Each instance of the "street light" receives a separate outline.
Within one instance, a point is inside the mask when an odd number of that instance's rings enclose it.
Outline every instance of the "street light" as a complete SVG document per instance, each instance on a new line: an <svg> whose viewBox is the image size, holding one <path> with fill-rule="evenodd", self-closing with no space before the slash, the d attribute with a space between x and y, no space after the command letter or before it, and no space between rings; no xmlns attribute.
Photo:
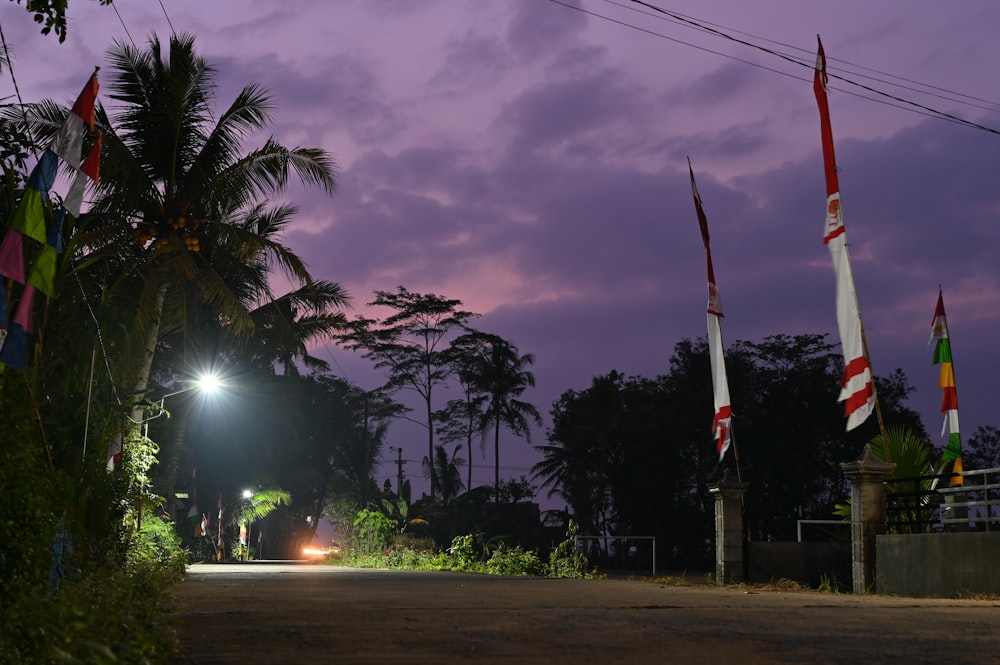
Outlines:
<svg viewBox="0 0 1000 665"><path fill-rule="evenodd" d="M189 381L186 387L162 395L159 400L159 408L156 414L137 421L130 416L130 421L143 426L143 437L148 438L149 422L167 413L165 409L165 400L170 397L196 390L204 394L214 393L222 385L219 377L212 373L204 373L196 376L193 380ZM141 528L142 521L143 505L140 499L137 517L137 527ZM178 426L183 428L183 418Z"/></svg>
<svg viewBox="0 0 1000 665"><path fill-rule="evenodd" d="M244 560L249 560L250 546L250 535L252 523L249 516L248 510L240 526L240 535L241 545L245 546L244 555ZM249 489L245 489L242 493L243 498L247 500L249 505L254 493Z"/></svg>
<svg viewBox="0 0 1000 665"><path fill-rule="evenodd" d="M217 392L223 385L220 378L216 375L212 373L204 373L197 376L184 388L162 395L159 401L159 411L154 415L144 419L140 422L145 425L144 435L148 435L148 422L166 413L164 406L166 398L196 390L203 394L211 394Z"/></svg>

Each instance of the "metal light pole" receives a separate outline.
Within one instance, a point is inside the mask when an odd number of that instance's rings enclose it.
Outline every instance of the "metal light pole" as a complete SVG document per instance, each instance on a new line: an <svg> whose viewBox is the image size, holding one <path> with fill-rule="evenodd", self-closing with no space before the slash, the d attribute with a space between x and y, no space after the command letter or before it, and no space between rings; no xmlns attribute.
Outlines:
<svg viewBox="0 0 1000 665"><path fill-rule="evenodd" d="M250 560L250 556L251 532L252 522L250 519L248 514L245 518L246 524L246 528L244 560ZM253 496L253 492L249 489L245 489L242 494L243 498L247 500L249 505Z"/></svg>
<svg viewBox="0 0 1000 665"><path fill-rule="evenodd" d="M214 393L222 385L218 376L208 373L199 375L184 388L162 395L159 401L159 411L154 415L134 423L143 426L143 437L148 438L149 422L165 414L165 400L170 397L196 390L204 394ZM137 520L137 530L141 529L143 513L143 505L140 498L138 509Z"/></svg>

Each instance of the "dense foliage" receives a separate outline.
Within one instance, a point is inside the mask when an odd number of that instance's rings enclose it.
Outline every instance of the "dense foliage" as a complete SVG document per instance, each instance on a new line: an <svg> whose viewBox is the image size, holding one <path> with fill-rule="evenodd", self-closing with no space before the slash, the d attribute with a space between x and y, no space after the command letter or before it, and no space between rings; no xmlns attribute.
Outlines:
<svg viewBox="0 0 1000 665"><path fill-rule="evenodd" d="M543 488L565 500L586 534L594 535L655 535L671 566L705 566L711 560L714 508L708 486L724 475L747 483L747 520L752 539L792 540L798 518L828 519L847 492L839 464L857 457L866 442L878 431L875 417L852 433L845 433L841 407L836 402L840 360L835 348L820 335L772 336L759 343L736 342L726 356L734 414L735 454L719 465L711 443L712 385L706 341L683 340L676 346L668 374L654 378L627 377L617 372L595 378L589 389L566 392L553 406L549 444L537 447L545 457L534 469ZM900 371L878 381L882 412L887 425L906 425L926 440L918 415L903 404L911 389Z"/></svg>
<svg viewBox="0 0 1000 665"><path fill-rule="evenodd" d="M592 578L599 575L589 564L576 539L578 528L574 522L569 522L564 540L551 550L544 561L537 551L518 546L509 546L501 541L489 543L471 534L456 535L447 548L437 548L432 540L399 538L391 523L380 512L367 510L360 513L348 533L346 548L332 555L328 562L357 567L363 567L426 570L442 570L513 576Z"/></svg>
<svg viewBox="0 0 1000 665"><path fill-rule="evenodd" d="M272 109L267 93L252 84L220 115L214 110L214 70L195 54L192 37L172 36L167 54L154 37L146 50L116 43L109 51L109 107L99 103L95 113L103 144L94 133L83 137L83 148L101 144L101 179L88 212L57 224L58 191L41 213L49 237L61 237L53 297L35 299L25 361L0 366L1 484L6 499L0 506L0 662L169 662L169 634L156 632L152 621L163 608L166 588L181 576L188 554L181 546L207 544L229 557L239 529L264 516L264 498L289 495L254 476L242 479L258 489L247 501L232 497L231 487L203 491L199 510L196 484L188 483L189 435L203 421L205 402L196 398L189 379L206 365L229 369L248 385L274 389L297 363L311 364L305 343L324 337L345 319L336 309L347 302L340 286L313 280L296 255L281 244L279 236L295 208L266 205L293 175L333 192L333 163L323 150L284 147L273 141L244 153L242 142L266 125ZM69 111L50 100L4 116L0 216L6 228L24 192L28 167L62 125ZM269 280L275 268L284 269L295 288L285 296L272 293ZM215 514L215 493L222 497L215 539L209 538L205 513ZM24 291L14 278L4 281L4 302ZM25 261L33 261L39 250L26 243ZM326 487L313 488L323 503Z"/></svg>

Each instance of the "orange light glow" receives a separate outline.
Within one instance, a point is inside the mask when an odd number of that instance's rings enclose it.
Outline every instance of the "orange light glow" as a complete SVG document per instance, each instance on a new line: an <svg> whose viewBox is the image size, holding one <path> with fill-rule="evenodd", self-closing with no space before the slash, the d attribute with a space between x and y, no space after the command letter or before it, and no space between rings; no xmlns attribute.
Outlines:
<svg viewBox="0 0 1000 665"><path fill-rule="evenodd" d="M325 556L330 553L330 549L325 549L313 547L304 547L302 553L306 556Z"/></svg>

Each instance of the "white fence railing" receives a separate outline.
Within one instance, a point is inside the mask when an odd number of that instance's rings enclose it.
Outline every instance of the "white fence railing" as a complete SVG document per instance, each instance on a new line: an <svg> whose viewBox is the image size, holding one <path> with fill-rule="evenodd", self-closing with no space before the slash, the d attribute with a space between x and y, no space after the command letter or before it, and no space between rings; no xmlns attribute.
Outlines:
<svg viewBox="0 0 1000 665"><path fill-rule="evenodd" d="M937 488L937 492L943 496L941 523L948 525L960 525L967 524L978 530L1000 530L1000 468L964 471L960 474L965 482L961 485Z"/></svg>

